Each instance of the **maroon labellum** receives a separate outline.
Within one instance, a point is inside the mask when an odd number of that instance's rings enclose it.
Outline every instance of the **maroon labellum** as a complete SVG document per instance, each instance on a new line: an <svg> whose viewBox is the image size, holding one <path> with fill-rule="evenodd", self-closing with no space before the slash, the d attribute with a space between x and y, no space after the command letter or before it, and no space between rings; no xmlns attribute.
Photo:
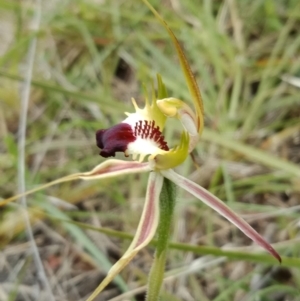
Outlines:
<svg viewBox="0 0 300 301"><path fill-rule="evenodd" d="M150 152L146 145L142 144L141 141L147 141L153 146L157 148L166 151L170 150L158 126L155 126L155 121L140 120L132 126L129 123L123 122L112 127L108 129L101 129L96 132L96 137L97 145L101 150L100 155L105 158L110 157L114 157L116 152L124 152L126 157L130 154L137 153L146 154ZM129 150L128 149L129 143L131 146Z"/></svg>
<svg viewBox="0 0 300 301"><path fill-rule="evenodd" d="M125 123L120 123L108 129L101 129L96 132L96 137L97 145L101 150L100 155L105 158L110 157L114 157L116 152L125 152L129 143L134 141L137 139L133 133L132 129L130 125Z"/></svg>

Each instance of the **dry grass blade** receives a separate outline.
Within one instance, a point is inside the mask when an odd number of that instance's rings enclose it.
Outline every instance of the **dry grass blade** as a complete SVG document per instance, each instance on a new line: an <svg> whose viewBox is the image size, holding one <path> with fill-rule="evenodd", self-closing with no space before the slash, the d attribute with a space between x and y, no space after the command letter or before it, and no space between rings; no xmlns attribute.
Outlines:
<svg viewBox="0 0 300 301"><path fill-rule="evenodd" d="M37 38L35 35L30 42L27 57L23 67L26 71L25 81L24 82L21 89L21 96L20 117L18 131L18 182L19 194L23 194L26 190L25 181L25 148L26 138L27 116L30 94L30 89L37 42ZM42 262L35 240L29 216L27 210L26 196L22 195L20 198L22 206L25 210L23 212L23 218L25 219L27 235L31 245L31 251L33 256L37 271L43 287L47 292L47 298L50 300L55 301L55 299ZM41 0L35 0L35 13L32 21L32 28L33 32L38 32L41 20L42 11Z"/></svg>

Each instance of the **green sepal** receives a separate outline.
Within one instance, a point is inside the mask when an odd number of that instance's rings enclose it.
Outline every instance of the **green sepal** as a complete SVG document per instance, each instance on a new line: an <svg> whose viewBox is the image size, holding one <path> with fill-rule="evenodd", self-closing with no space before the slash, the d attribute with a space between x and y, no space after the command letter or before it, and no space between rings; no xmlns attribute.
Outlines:
<svg viewBox="0 0 300 301"><path fill-rule="evenodd" d="M149 159L150 165L153 165L154 169L157 170L164 170L173 168L183 163L186 159L188 155L189 147L189 136L188 134L186 131L182 132L181 139L179 145L175 147L169 151L164 153L165 154L152 155Z"/></svg>
<svg viewBox="0 0 300 301"><path fill-rule="evenodd" d="M199 134L202 132L204 125L204 111L202 97L198 86L182 48L176 37L173 32L165 21L154 8L147 0L142 0L149 9L150 9L157 19L167 31L175 47L180 63L187 85L194 104L195 109L197 118L197 130Z"/></svg>

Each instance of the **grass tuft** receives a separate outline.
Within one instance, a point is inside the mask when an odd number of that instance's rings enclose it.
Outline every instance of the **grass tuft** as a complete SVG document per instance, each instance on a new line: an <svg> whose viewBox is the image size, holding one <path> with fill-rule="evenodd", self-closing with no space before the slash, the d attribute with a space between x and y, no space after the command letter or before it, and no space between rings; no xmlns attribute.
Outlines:
<svg viewBox="0 0 300 301"><path fill-rule="evenodd" d="M262 1L258 0L188 1L151 1L164 17L182 45L201 89L205 112L205 129L201 140L191 159L180 167L181 173L208 188L241 214L278 249L283 258L281 267L268 255L258 252L248 239L224 220L190 196L179 190L165 285L162 300L212 300L216 301L249 300L299 301L299 233L298 229L300 194L300 129L299 125L300 105L299 95L300 59L300 6L297 0ZM132 111L130 98L134 97L140 104L143 97L142 82L150 89L157 73L161 73L170 96L191 101L172 44L167 34L141 1L102 1L90 0L42 2L42 20L37 32L32 32L31 21L36 9L34 2L0 0L0 176L1 198L17 194L18 140L18 122L26 112L19 106L19 93L27 72L23 59L32 40L37 40L32 76L26 127L25 162L24 177L26 188L30 189L59 177L90 169L101 162L94 139L96 130L108 127L124 119L123 111ZM84 300L104 277L107 270L124 252L137 226L144 199L146 180L145 175L132 175L125 178L91 182L66 183L27 197L28 214L36 245L55 300ZM16 203L0 209L0 300L34 300L38 284L41 300L50 299L45 286L40 285L38 271L30 254L30 244L25 234L25 223L21 220L22 208ZM145 285L153 254L151 246L138 255L131 265L105 290L100 300L144 299ZM171 122L165 135L169 141L178 136L176 123Z"/></svg>

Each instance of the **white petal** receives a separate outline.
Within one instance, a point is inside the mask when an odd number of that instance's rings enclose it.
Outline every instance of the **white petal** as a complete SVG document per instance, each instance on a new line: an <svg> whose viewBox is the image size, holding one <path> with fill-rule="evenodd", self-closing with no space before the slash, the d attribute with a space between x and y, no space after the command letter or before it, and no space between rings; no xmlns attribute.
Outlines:
<svg viewBox="0 0 300 301"><path fill-rule="evenodd" d="M151 241L155 234L158 225L159 219L159 197L161 190L163 182L163 178L161 174L155 172L151 172L149 177L146 198L146 200L141 218L134 238L131 244L128 249L119 261L116 262L109 271L106 277L87 300L87 301L91 301L95 299L98 295L113 279L116 275L120 273L125 266L132 260L135 255Z"/></svg>
<svg viewBox="0 0 300 301"><path fill-rule="evenodd" d="M190 193L212 208L232 223L238 228L246 235L269 252L271 254L281 263L281 259L279 255L267 241L259 234L243 219L239 216L233 211L223 202L218 198L202 187L191 181L183 177L171 170L160 171L164 176L172 181L179 186L183 188Z"/></svg>
<svg viewBox="0 0 300 301"><path fill-rule="evenodd" d="M167 151L162 150L157 146L159 145L152 140L147 138L142 138L138 137L134 142L130 142L127 147L127 154L130 154L134 156L140 155L140 161L141 163L145 156L152 154L162 154L166 152ZM135 157L132 158L135 159Z"/></svg>
<svg viewBox="0 0 300 301"><path fill-rule="evenodd" d="M111 159L113 160L108 160L98 165L93 169L91 171L87 172L78 173L67 176L60 178L48 183L14 196L0 201L0 207L5 205L23 196L29 195L33 193L58 184L75 180L81 179L86 180L99 179L119 176L119 175L135 173L149 172L151 169L148 163L143 163L127 161L119 160Z"/></svg>

